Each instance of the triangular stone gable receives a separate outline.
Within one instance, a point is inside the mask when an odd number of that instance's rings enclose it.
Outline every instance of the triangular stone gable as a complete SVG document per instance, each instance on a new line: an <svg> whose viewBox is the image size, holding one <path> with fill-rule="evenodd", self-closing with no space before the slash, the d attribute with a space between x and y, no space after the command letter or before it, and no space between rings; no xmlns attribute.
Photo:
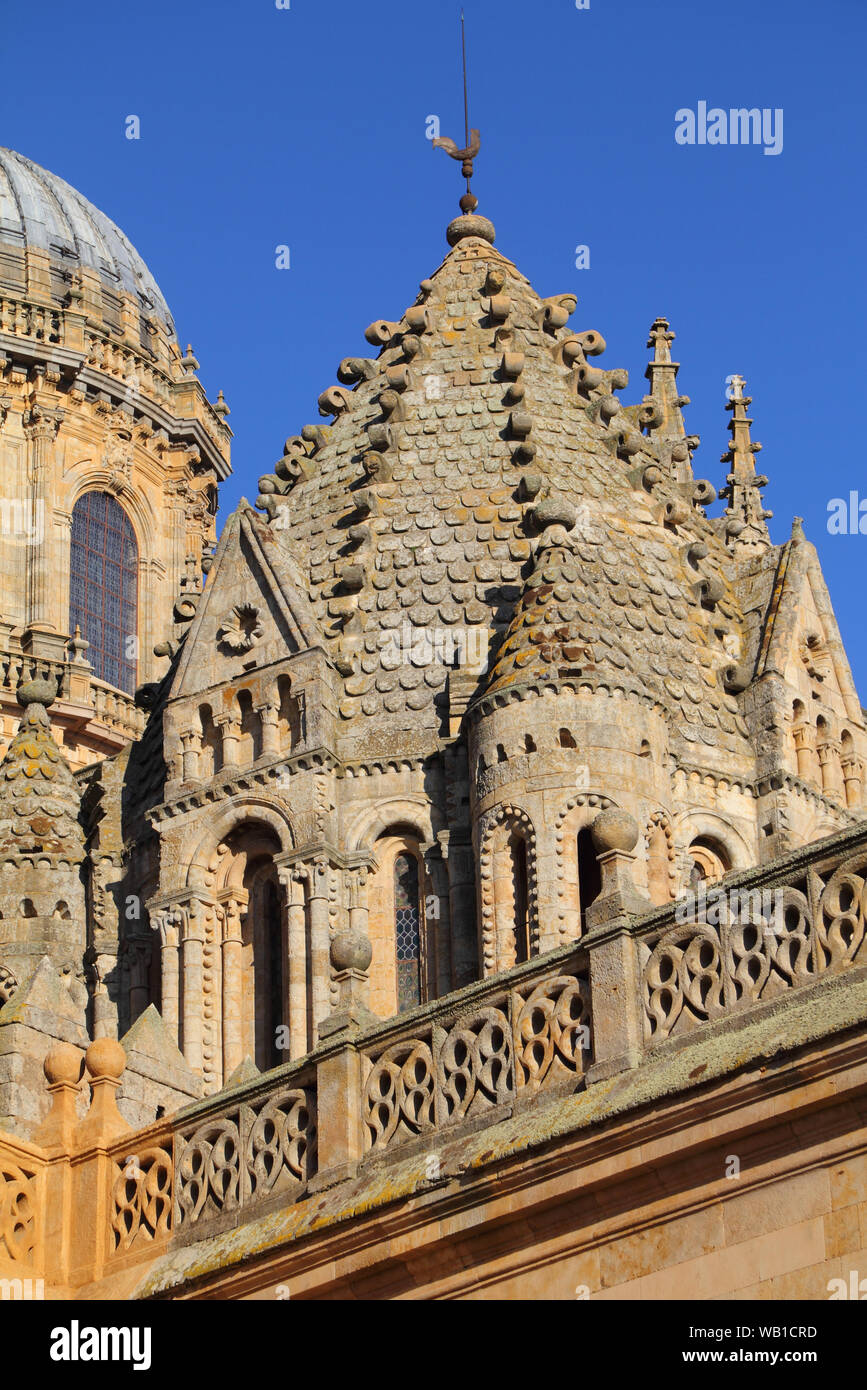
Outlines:
<svg viewBox="0 0 867 1390"><path fill-rule="evenodd" d="M759 676L773 672L784 678L789 686L809 694L811 689L819 690L822 699L841 719L862 727L863 714L816 549L798 532L782 550L766 621L757 672Z"/></svg>
<svg viewBox="0 0 867 1390"><path fill-rule="evenodd" d="M119 1108L130 1123L139 1124L151 1123L160 1105L166 1113L172 1113L180 1106L202 1094L202 1079L192 1072L155 1006L150 1004L120 1040L127 1057L127 1063L118 1097Z"/></svg>
<svg viewBox="0 0 867 1390"><path fill-rule="evenodd" d="M279 545L272 529L266 526L244 500L227 521L198 610L185 640L171 694L173 699L213 687L280 660L297 651L318 645L320 640L314 616L304 593L302 574L290 555ZM250 628L253 642L246 646L245 635Z"/></svg>
<svg viewBox="0 0 867 1390"><path fill-rule="evenodd" d="M120 1041L127 1055L128 1063L134 1056L160 1062L165 1066L175 1066L188 1072L187 1064L175 1041L171 1036L159 1012L151 1003L142 1013Z"/></svg>
<svg viewBox="0 0 867 1390"><path fill-rule="evenodd" d="M23 1024L54 1037L86 1045L87 1038L85 1009L74 1000L62 981L59 971L48 957L44 955L30 976L0 1010L0 1027L16 1024Z"/></svg>
<svg viewBox="0 0 867 1390"><path fill-rule="evenodd" d="M246 1056L237 1066L225 1082L223 1089L227 1090L254 1080L261 1075L260 1069L255 1064L250 1057Z"/></svg>

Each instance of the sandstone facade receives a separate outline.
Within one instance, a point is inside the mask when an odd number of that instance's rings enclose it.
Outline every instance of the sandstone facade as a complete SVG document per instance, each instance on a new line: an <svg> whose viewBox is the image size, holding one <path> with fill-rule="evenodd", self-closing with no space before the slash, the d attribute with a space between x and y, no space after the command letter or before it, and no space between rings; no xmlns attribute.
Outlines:
<svg viewBox="0 0 867 1390"><path fill-rule="evenodd" d="M622 1110L673 1117L692 1088L674 1061L697 1030L757 1009L755 1052L813 1048L818 1065L846 1069L836 1033L774 1034L782 999L797 1020L798 992L843 976L858 991L863 933L864 719L815 550L796 519L784 545L771 542L743 380L733 379L720 516L713 482L698 476L666 320L651 325L646 394L625 404L626 372L596 365L606 346L597 330L573 330L574 295L541 297L495 245L492 224L467 210L448 229L449 253L400 318L367 327L376 356L343 359L318 411L225 525L212 561L208 551L218 479L229 467L225 407L205 401L151 279L124 241L117 310L76 229L80 269L61 285L37 230L0 263L21 294L0 324L9 397L0 439L28 507L43 501L52 524L27 546L26 574L7 557L8 733L22 720L1 764L0 1077L3 1120L36 1175L51 1146L102 1145L92 1182L114 1184L117 1291L139 1235L189 1243L195 1223L215 1221L208 1287L243 1292L234 1272L221 1284L218 1236L231 1212L260 1195L304 1215L306 1195L342 1182L333 1221L355 1220L353 1201L376 1207L383 1152L454 1125L518 1127L490 1136L490 1152L527 1156L537 1142L568 1172L574 1139L549 1116L533 1134L521 1130L522 1101L548 1100L576 1123L614 1127L626 1167L639 1163ZM89 494L122 508L139 554L137 695L94 678L82 640L69 631L69 516ZM661 1270L715 1253L726 1270L722 1187L703 1217L685 1216L680 1260L624 1254L602 1273L600 1243L578 1235L553 1284L542 1274L525 1289L560 1296L573 1278L616 1295L675 1288ZM807 1240L823 1271L839 1236L828 1148ZM780 893L781 919L732 910L708 917L707 890L720 880L728 890ZM712 1076L735 1092L745 1134L753 1101L737 1079L739 1046L723 1028ZM100 1288L106 1261L69 1248L62 1283ZM30 1075L53 1044L48 1093L21 1084L14 1059L25 1049ZM427 1294L512 1287L508 1267L490 1281L412 1285ZM107 221L63 185L70 227ZM6 180L59 181L0 151ZM765 1293L787 1272L756 1254L751 1285ZM170 1260L144 1290L183 1289L188 1275ZM96 689L120 711L112 732L86 704ZM90 1039L91 1111L72 1052ZM138 1126L136 1171L124 1170L125 1123ZM699 931L677 915L688 893L701 902ZM801 1170L787 1160L766 1181L798 1186ZM414 1183L399 1164L381 1180L407 1195ZM62 1027L44 1005L55 986L65 990ZM717 1102L704 1096L690 1121L697 1133ZM705 1266L707 1288L745 1288ZM847 994L836 1031L856 1026ZM786 1095L801 1105L794 1061ZM38 977L41 1005L20 1003ZM401 1292L393 1269L381 1287Z"/></svg>

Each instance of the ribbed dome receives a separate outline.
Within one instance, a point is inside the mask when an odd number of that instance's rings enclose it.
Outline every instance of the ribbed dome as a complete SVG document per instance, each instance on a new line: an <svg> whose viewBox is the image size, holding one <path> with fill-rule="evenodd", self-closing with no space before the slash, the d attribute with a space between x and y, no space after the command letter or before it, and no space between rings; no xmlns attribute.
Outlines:
<svg viewBox="0 0 867 1390"><path fill-rule="evenodd" d="M29 247L50 252L53 269L63 274L86 268L96 271L106 289L116 295L129 294L136 299L144 313L163 319L173 336L175 331L169 308L149 269L123 232L105 215L64 180L17 153L0 146L0 285L18 293L24 289L22 259L4 254L4 248L13 248L22 253Z"/></svg>

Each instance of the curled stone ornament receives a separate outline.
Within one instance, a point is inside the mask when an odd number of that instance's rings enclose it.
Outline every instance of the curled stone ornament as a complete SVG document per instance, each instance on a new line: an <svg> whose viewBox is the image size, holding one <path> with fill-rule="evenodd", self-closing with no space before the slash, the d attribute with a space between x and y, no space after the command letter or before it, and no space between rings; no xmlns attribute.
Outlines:
<svg viewBox="0 0 867 1390"><path fill-rule="evenodd" d="M235 653L244 653L252 649L262 636L264 629L260 619L260 609L250 603L241 603L233 607L229 614L222 622L217 633L217 640L222 646Z"/></svg>

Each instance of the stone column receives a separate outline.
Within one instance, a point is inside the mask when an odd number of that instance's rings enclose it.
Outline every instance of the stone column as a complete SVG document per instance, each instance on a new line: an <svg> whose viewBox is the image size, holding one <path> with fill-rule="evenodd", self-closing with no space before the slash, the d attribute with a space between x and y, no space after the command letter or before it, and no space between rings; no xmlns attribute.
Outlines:
<svg viewBox="0 0 867 1390"><path fill-rule="evenodd" d="M214 719L214 723L221 729L222 739L222 762L223 768L237 768L240 764L239 760L241 731L240 721L227 716L223 716Z"/></svg>
<svg viewBox="0 0 867 1390"><path fill-rule="evenodd" d="M147 1008L149 1001L148 977L150 960L150 942L131 938L128 943L130 1023L134 1023L141 1013Z"/></svg>
<svg viewBox="0 0 867 1390"><path fill-rule="evenodd" d="M328 913L328 899L330 876L330 865L326 859L317 859L309 867L310 937L310 950L312 993L312 1014L314 1034L320 1023L330 1011L330 935Z"/></svg>
<svg viewBox="0 0 867 1390"><path fill-rule="evenodd" d="M290 1034L290 1061L308 1053L310 1040L308 1031L307 968L307 942L305 890L307 871L302 865L294 865L290 868L277 870L283 890L285 902L286 945L284 958L287 962L288 986L288 1018Z"/></svg>
<svg viewBox="0 0 867 1390"><path fill-rule="evenodd" d="M222 1016L223 1080L224 1084L243 1059L243 1038L242 919L243 905L233 893L224 898L218 909L218 917L221 927L222 973Z"/></svg>
<svg viewBox="0 0 867 1390"><path fill-rule="evenodd" d="M448 879L449 925L451 944L452 976L449 988L457 989L475 981L479 975L476 895L473 846L456 838L453 832L441 831L438 835Z"/></svg>
<svg viewBox="0 0 867 1390"><path fill-rule="evenodd" d="M421 916L425 937L423 952L426 964L426 999L440 997L450 991L453 971L448 870L442 855L442 845L436 844L423 846L423 852L427 883L420 884Z"/></svg>
<svg viewBox="0 0 867 1390"><path fill-rule="evenodd" d="M821 784L824 793L833 799L840 799L842 794L841 775L839 752L835 744L829 740L818 745L817 752L821 773Z"/></svg>
<svg viewBox="0 0 867 1390"><path fill-rule="evenodd" d="M853 757L843 761L842 769L845 788L846 804L850 809L859 808L861 804L862 792L862 765L859 759Z"/></svg>
<svg viewBox="0 0 867 1390"><path fill-rule="evenodd" d="M266 703L257 707L256 712L259 716L262 733L262 755L269 757L277 756L280 751L279 737L278 710L271 704Z"/></svg>
<svg viewBox="0 0 867 1390"><path fill-rule="evenodd" d="M200 904L194 899L184 913L185 923L182 941L183 959L183 1052L190 1069L201 1076L203 1068L202 1016L204 931Z"/></svg>
<svg viewBox="0 0 867 1390"><path fill-rule="evenodd" d="M200 733L195 730L189 730L181 734L182 751L182 780L186 782L200 780L200 758L202 742Z"/></svg>
<svg viewBox="0 0 867 1390"><path fill-rule="evenodd" d="M36 407L30 412L30 421L25 426L25 435L29 444L28 454L30 486L29 513L27 520L28 553L27 572L27 625L55 631L59 625L52 619L58 615L52 612L55 589L51 566L48 507L48 482L52 456L52 449L64 412L55 410L43 411Z"/></svg>
<svg viewBox="0 0 867 1390"><path fill-rule="evenodd" d="M369 918L369 908L367 892L368 876L368 865L350 868L346 872L346 882L349 930L366 937L368 936Z"/></svg>
<svg viewBox="0 0 867 1390"><path fill-rule="evenodd" d="M798 774L803 780L817 783L819 779L816 755L811 743L811 729L805 722L793 727L793 736L796 752Z"/></svg>
<svg viewBox="0 0 867 1390"><path fill-rule="evenodd" d="M161 1012L164 1024L173 1040L180 1046L179 1027L179 931L183 922L183 914L176 907L152 913L151 919L160 936L161 948Z"/></svg>

